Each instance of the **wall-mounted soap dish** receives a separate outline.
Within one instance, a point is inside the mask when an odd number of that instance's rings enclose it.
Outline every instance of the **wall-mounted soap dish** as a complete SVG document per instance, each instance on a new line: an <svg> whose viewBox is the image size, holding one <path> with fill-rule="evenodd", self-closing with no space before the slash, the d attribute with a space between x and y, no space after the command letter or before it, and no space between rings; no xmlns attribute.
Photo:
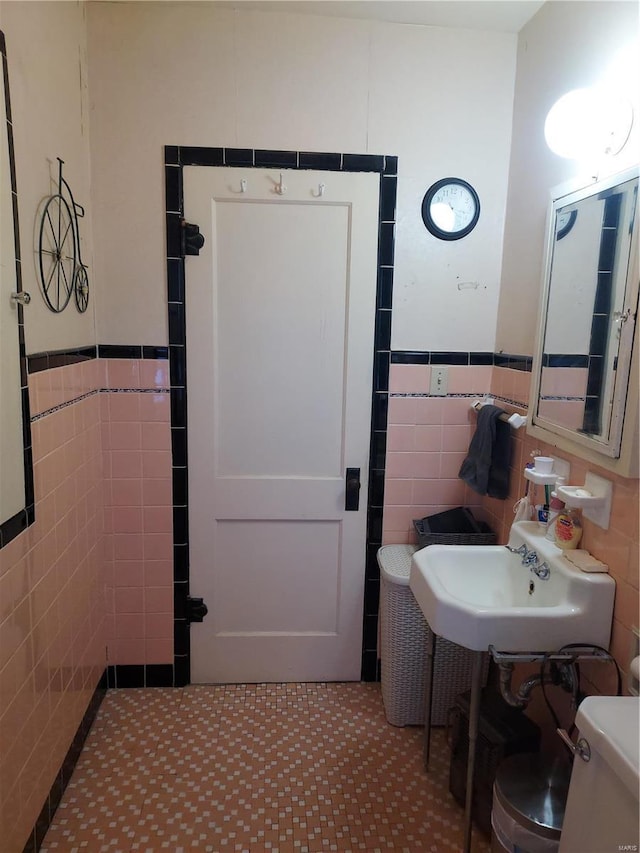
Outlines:
<svg viewBox="0 0 640 853"><path fill-rule="evenodd" d="M559 486L557 490L558 497L569 507L581 509L585 517L604 529L608 529L609 525L612 496L612 482L588 471L586 475L584 486L571 486L567 485Z"/></svg>

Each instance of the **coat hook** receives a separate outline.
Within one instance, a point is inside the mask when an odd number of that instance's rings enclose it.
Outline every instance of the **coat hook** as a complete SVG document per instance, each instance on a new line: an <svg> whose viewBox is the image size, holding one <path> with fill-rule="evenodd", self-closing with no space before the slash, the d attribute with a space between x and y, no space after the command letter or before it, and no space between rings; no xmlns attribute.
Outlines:
<svg viewBox="0 0 640 853"><path fill-rule="evenodd" d="M325 191L325 184L323 183L319 183L318 188L318 192L316 193L311 192L314 197L319 198L323 196Z"/></svg>
<svg viewBox="0 0 640 853"><path fill-rule="evenodd" d="M283 183L283 176L281 172L280 174L280 179L279 183L275 187L275 192L280 196L284 195L287 189L287 188Z"/></svg>
<svg viewBox="0 0 640 853"><path fill-rule="evenodd" d="M241 189L241 193L246 193L247 189L247 180L243 178L240 182Z"/></svg>

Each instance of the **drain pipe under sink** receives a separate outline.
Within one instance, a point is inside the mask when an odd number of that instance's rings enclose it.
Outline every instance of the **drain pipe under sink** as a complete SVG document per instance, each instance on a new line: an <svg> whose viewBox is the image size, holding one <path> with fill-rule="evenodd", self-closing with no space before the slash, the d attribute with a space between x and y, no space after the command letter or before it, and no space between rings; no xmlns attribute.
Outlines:
<svg viewBox="0 0 640 853"><path fill-rule="evenodd" d="M523 681L515 694L512 690L511 684L514 667L514 664L509 662L499 662L499 684L501 696L509 706L516 708L523 709L527 707L531 699L531 693L534 688L542 683L542 678L540 673L530 676ZM544 684L556 683L551 674L544 673Z"/></svg>

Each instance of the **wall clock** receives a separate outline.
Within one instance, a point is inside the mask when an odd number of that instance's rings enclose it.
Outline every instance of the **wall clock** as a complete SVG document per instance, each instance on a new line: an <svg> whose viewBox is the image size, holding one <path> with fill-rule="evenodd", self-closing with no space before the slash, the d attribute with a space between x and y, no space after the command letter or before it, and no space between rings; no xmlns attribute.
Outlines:
<svg viewBox="0 0 640 853"><path fill-rule="evenodd" d="M480 211L480 203L478 195L474 188L467 182L459 178L447 177L436 182L427 190L422 203L422 217L426 228L438 239L451 241L461 239L470 233L478 222Z"/></svg>
<svg viewBox="0 0 640 853"><path fill-rule="evenodd" d="M577 215L577 210L568 211L562 211L557 214L556 225L556 240L560 240L570 232L574 225Z"/></svg>

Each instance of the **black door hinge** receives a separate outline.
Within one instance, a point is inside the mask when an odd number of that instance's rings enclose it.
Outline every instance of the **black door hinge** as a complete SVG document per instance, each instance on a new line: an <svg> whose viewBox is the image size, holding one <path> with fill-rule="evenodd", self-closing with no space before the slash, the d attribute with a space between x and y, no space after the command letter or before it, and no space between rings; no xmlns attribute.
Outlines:
<svg viewBox="0 0 640 853"><path fill-rule="evenodd" d="M198 622L202 622L204 618L208 613L208 609L202 598L187 596L186 603L186 619L188 623Z"/></svg>
<svg viewBox="0 0 640 853"><path fill-rule="evenodd" d="M181 221L181 240L182 256L191 255L199 255L201 249L204 245L205 241L204 237L200 232L198 225L186 222L183 218Z"/></svg>

